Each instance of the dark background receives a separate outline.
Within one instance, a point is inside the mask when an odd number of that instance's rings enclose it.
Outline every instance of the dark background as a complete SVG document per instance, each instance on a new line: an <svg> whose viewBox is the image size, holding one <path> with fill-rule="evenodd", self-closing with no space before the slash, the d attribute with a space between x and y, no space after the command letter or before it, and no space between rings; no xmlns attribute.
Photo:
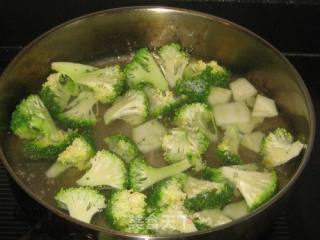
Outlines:
<svg viewBox="0 0 320 240"><path fill-rule="evenodd" d="M33 39L51 28L72 18L95 11L111 8L134 5L157 5L170 6L193 9L219 16L237 23L253 31L268 41L282 52L294 65L303 77L312 95L318 117L320 113L320 79L319 75L320 63L320 1L303 1L299 0L283 1L253 1L230 0L210 1L123 1L93 0L35 1L0 0L0 73L17 52ZM307 167L293 194L283 212L279 212L279 217L276 221L272 230L260 240L284 240L291 239L320 240L320 162L319 158L320 148L320 142L317 138L313 154ZM28 217L23 218L20 214L16 214L17 208L10 189L7 177L0 162L0 239L10 240L16 239L31 228L27 221Z"/></svg>

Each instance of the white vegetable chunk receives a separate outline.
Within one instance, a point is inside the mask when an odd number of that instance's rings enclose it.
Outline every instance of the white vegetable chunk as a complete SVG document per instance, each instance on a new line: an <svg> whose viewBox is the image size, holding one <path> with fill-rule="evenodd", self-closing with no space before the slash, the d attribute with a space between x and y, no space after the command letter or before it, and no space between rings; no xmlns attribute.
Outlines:
<svg viewBox="0 0 320 240"><path fill-rule="evenodd" d="M229 102L231 99L232 94L231 90L223 88L217 87L212 87L210 90L208 98L208 103L212 106L219 104L221 104Z"/></svg>
<svg viewBox="0 0 320 240"><path fill-rule="evenodd" d="M245 123L249 121L251 116L250 117L250 112L248 108L244 102L231 102L233 103L220 104L216 105L213 109L213 111L217 126L221 126L230 124L234 124Z"/></svg>
<svg viewBox="0 0 320 240"><path fill-rule="evenodd" d="M257 127L261 124L263 123L264 119L263 117L251 117L249 122L243 123L238 124L238 128L241 133L250 133Z"/></svg>
<svg viewBox="0 0 320 240"><path fill-rule="evenodd" d="M231 91L232 89L233 98L237 101L242 101L257 94L257 90L256 89L247 79L243 78L240 78L233 82L229 84Z"/></svg>
<svg viewBox="0 0 320 240"><path fill-rule="evenodd" d="M267 97L261 95L257 95L257 97L253 108L252 115L252 116L257 117L273 117L278 116L278 111L276 106L275 101Z"/></svg>
<svg viewBox="0 0 320 240"><path fill-rule="evenodd" d="M252 133L246 134L244 135L242 139L241 144L250 150L254 152L259 153L261 145L262 139L263 139L265 135L263 132L257 131Z"/></svg>
<svg viewBox="0 0 320 240"><path fill-rule="evenodd" d="M233 219L237 219L242 217L246 215L248 212L248 208L245 201L241 201L239 202L231 203L225 206L222 211L224 214Z"/></svg>
<svg viewBox="0 0 320 240"><path fill-rule="evenodd" d="M133 139L134 141L137 145L140 151L144 152L145 153L161 148L162 138L167 132L167 130L159 121L155 120L151 120L135 128L133 128Z"/></svg>

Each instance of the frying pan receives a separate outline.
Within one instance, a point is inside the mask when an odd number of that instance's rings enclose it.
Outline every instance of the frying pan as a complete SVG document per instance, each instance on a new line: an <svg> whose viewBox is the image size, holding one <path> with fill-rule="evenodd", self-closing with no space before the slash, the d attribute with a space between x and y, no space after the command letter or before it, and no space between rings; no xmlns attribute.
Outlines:
<svg viewBox="0 0 320 240"><path fill-rule="evenodd" d="M12 178L24 191L66 225L73 225L85 232L91 232L95 237L104 236L106 240L113 238L158 239L255 239L269 227L277 213L283 201L298 179L308 161L313 145L315 133L315 120L313 106L307 89L301 77L285 57L277 50L263 39L246 29L236 24L223 19L202 13L189 10L160 7L129 7L109 10L98 12L74 19L54 28L40 36L23 49L9 65L1 76L0 85L0 127L1 131L0 142L1 149L0 156L4 165ZM32 169L37 173L45 170L41 163L35 166L19 155L18 143L9 131L9 124L10 116L16 105L21 99L30 94L38 91L42 83L50 72L50 63L54 61L68 61L100 64L115 61L126 61L126 57L136 49L142 47L147 47L152 49L171 42L177 42L191 51L192 55L208 60L213 59L226 66L234 73L248 78L257 86L266 90L269 96L275 99L281 112L284 112L294 131L295 135L307 142L307 148L299 159L295 159L284 167L283 171L287 171L290 179L280 191L267 203L251 213L230 223L209 230L192 233L166 236L147 236L125 233L95 224L87 224L71 218L64 212L58 209L46 196L52 193L47 185L27 170Z"/></svg>

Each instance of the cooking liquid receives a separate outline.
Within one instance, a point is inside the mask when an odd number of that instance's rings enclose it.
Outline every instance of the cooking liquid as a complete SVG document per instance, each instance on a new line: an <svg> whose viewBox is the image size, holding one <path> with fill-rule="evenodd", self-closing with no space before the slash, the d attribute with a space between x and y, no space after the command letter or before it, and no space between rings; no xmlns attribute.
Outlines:
<svg viewBox="0 0 320 240"><path fill-rule="evenodd" d="M54 179L48 179L45 174L47 170L54 162L54 160L44 160L32 161L25 157L23 153L23 141L10 133L7 139L7 147L5 153L12 167L18 176L25 185L42 200L51 205L56 206L54 198L56 192L63 188L76 186L76 182L85 172L73 168L68 169L65 173ZM98 122L92 132L93 139L95 140L98 150L107 149L107 147L103 140L108 136L121 133L131 137L133 127L121 120L117 120L106 126L103 121L102 117L108 106L99 104L99 108ZM266 118L263 123L256 129L266 133L278 127L285 127L291 130L289 120L281 110L279 116L272 118ZM208 165L217 167L221 165L217 159L215 153L215 149L223 134L223 130L219 130L219 140L211 144L207 152L203 157L207 162ZM261 159L259 155L251 151L240 145L239 151L241 158L244 163L257 163L261 167ZM283 188L294 173L295 167L281 167L276 169L279 180L279 189ZM163 159L161 149L145 154L145 158L152 166L159 167L167 164ZM109 58L89 63L98 66L104 66L108 64L122 64L127 63L131 56L120 56L113 58ZM98 213L92 218L92 223L102 226L108 226L102 213ZM256 86L260 92L265 92L257 86ZM166 121L165 126L170 127Z"/></svg>

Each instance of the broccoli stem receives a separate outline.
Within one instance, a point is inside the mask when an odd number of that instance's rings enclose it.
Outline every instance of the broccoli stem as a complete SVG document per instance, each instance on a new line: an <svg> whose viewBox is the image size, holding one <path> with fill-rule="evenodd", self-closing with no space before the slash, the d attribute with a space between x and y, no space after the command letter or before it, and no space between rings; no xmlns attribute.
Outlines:
<svg viewBox="0 0 320 240"><path fill-rule="evenodd" d="M65 164L61 164L60 162L56 162L47 170L46 175L49 178L54 178L60 175L64 172L69 168L69 166Z"/></svg>
<svg viewBox="0 0 320 240"><path fill-rule="evenodd" d="M150 179L149 177L148 182L152 184L161 180L178 174L182 172L183 172L191 167L191 165L188 160L184 160L164 167L158 168L151 168L148 170L150 174Z"/></svg>

